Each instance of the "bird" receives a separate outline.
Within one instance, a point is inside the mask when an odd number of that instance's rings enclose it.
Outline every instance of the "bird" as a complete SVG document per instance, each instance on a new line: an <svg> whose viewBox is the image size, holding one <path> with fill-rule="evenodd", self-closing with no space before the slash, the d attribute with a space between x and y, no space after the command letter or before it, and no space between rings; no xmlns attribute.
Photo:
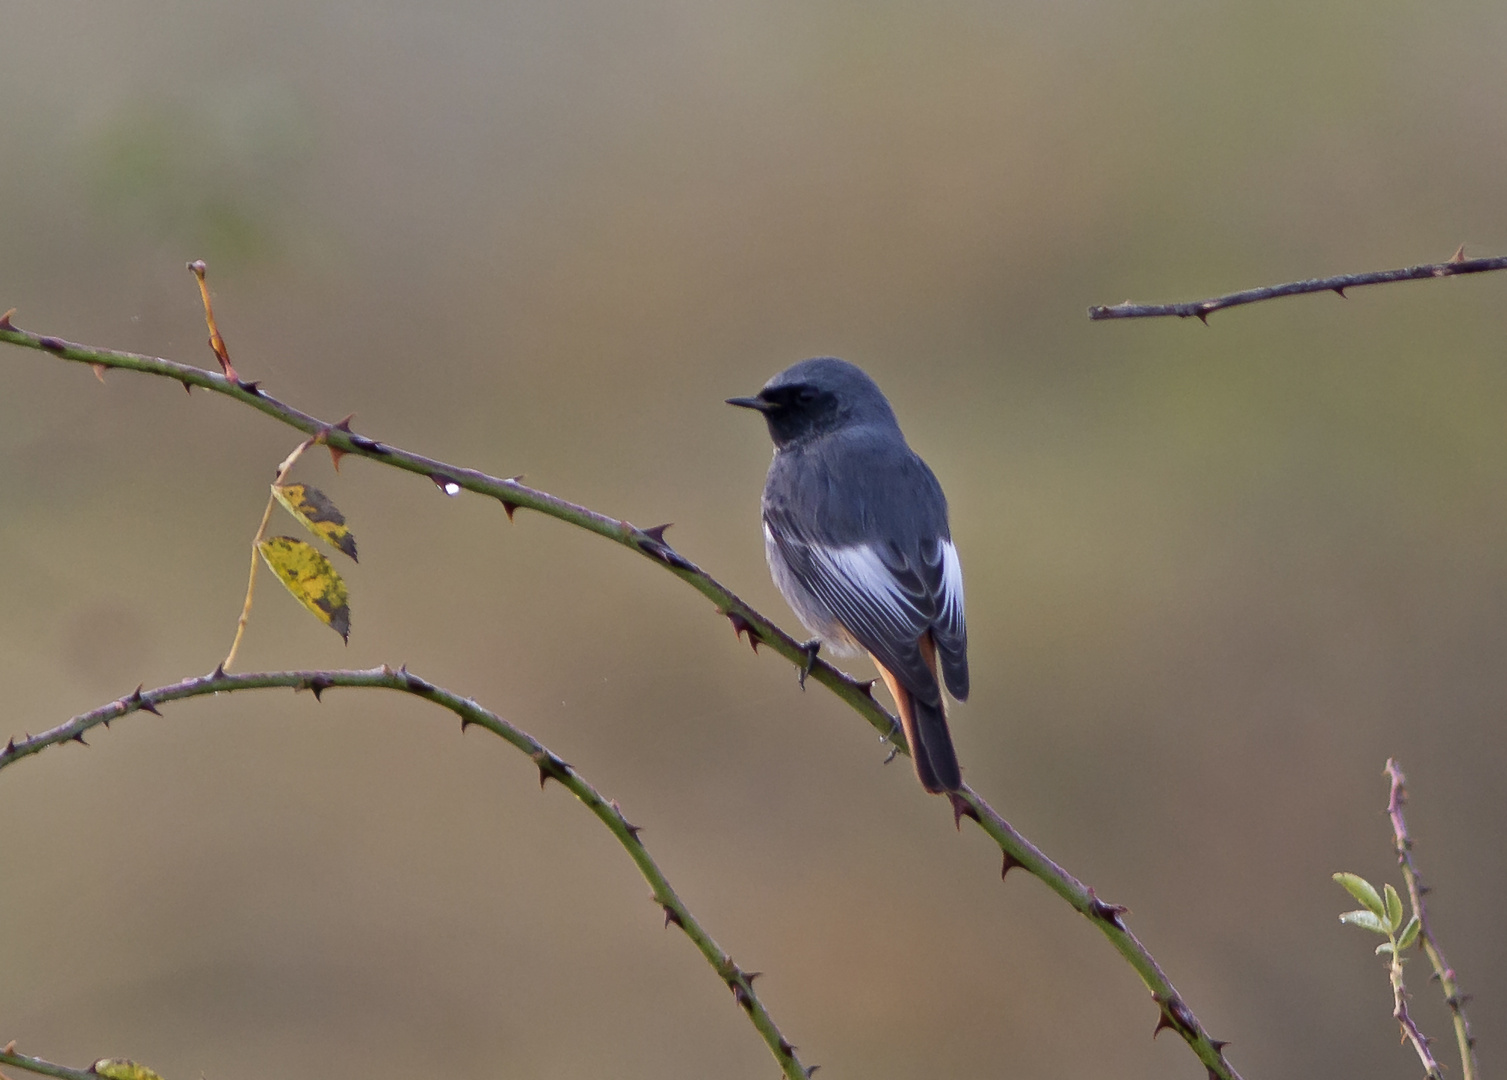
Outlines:
<svg viewBox="0 0 1507 1080"><path fill-rule="evenodd" d="M868 653L894 698L920 783L928 793L956 792L962 786L960 767L948 726L943 683L957 701L967 700L969 689L962 569L950 532L946 496L932 471L907 443L889 401L871 377L854 364L831 356L797 362L771 378L755 396L730 398L726 403L762 413L775 449L760 502L766 557L775 584L814 639L806 644L811 663L821 647L840 657Z"/></svg>

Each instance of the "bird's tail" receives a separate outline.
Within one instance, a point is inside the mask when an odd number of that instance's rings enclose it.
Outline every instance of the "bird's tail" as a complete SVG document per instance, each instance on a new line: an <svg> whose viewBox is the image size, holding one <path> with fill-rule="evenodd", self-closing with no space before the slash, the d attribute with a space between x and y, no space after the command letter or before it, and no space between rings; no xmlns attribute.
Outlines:
<svg viewBox="0 0 1507 1080"><path fill-rule="evenodd" d="M911 751L918 777L924 789L932 794L959 790L962 784L960 769L948 726L940 681L937 685L937 701L931 704L905 688L888 669L876 661L879 671L896 702L904 732ZM923 655L934 672L937 664L929 633L922 640Z"/></svg>

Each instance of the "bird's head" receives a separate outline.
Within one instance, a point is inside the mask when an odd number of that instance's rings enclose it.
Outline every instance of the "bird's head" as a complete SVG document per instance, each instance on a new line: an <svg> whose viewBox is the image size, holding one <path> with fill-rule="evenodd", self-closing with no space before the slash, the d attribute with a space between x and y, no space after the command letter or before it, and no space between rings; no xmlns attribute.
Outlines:
<svg viewBox="0 0 1507 1080"><path fill-rule="evenodd" d="M753 397L727 399L728 404L757 410L763 414L775 445L780 448L831 433L849 426L876 425L897 426L894 414L887 400L875 382L857 366L836 358L824 357L802 361L777 374Z"/></svg>

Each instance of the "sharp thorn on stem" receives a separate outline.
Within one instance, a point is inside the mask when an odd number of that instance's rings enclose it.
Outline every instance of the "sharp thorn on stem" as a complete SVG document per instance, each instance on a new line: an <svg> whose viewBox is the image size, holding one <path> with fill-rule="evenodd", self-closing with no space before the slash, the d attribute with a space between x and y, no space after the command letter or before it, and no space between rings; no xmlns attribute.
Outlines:
<svg viewBox="0 0 1507 1080"><path fill-rule="evenodd" d="M1123 917L1130 910L1122 905L1108 903L1097 897L1093 889L1089 887L1088 892L1090 901L1091 913L1095 917L1108 922L1124 932L1126 928Z"/></svg>
<svg viewBox="0 0 1507 1080"><path fill-rule="evenodd" d="M162 715L149 698L143 697L142 692L144 685L139 683L138 687L126 701L127 705L160 716Z"/></svg>
<svg viewBox="0 0 1507 1080"><path fill-rule="evenodd" d="M976 822L980 820L977 811L959 792L949 791L947 793L954 816L955 828L960 831L962 817L969 817Z"/></svg>
<svg viewBox="0 0 1507 1080"><path fill-rule="evenodd" d="M729 620L735 632L735 637L741 636L746 633L750 645L756 654L760 640L757 630L747 618L737 611L729 611L724 613Z"/></svg>

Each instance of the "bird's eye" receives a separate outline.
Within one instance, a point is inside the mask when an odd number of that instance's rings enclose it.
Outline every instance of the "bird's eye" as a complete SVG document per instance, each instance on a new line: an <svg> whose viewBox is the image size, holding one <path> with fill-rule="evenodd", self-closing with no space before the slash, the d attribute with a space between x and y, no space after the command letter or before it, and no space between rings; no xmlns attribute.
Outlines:
<svg viewBox="0 0 1507 1080"><path fill-rule="evenodd" d="M802 404L810 404L817 399L818 393L814 388L807 386L800 389L796 396L796 400Z"/></svg>

